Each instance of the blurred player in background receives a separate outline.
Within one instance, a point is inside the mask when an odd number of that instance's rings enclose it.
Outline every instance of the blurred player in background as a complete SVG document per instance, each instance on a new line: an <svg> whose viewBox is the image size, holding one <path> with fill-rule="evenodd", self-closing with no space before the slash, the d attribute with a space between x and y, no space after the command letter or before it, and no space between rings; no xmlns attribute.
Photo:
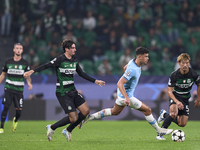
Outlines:
<svg viewBox="0 0 200 150"><path fill-rule="evenodd" d="M128 64L124 67L125 72L121 78L119 80L117 84L118 87L117 92L117 98L115 102L115 104L113 108L107 108L102 110L98 112L87 116L84 120L84 121L80 123L79 128L90 120L104 118L102 117L114 115L119 115L125 107L125 106L129 106L130 108L138 110L145 114L145 119L146 119L152 127L154 127L159 135L160 139L164 137L161 135L169 134L174 130L170 129L167 130L159 127L156 121L151 112L151 108L133 96L133 94L139 80L141 73L141 65L146 64L148 63L149 57L149 50L143 47L137 47L135 51L136 55L136 59L134 59L130 60Z"/></svg>
<svg viewBox="0 0 200 150"><path fill-rule="evenodd" d="M170 98L169 101L169 109L170 113L169 114L163 109L161 110L160 115L158 119L159 124L163 122L162 127L164 128L168 128L172 122L176 123L178 126L183 127L186 125L189 117L189 100L191 96L190 92L194 83L197 85L197 98L194 103L195 103L194 107L198 107L200 104L200 77L196 71L189 67L190 65L190 57L187 53L183 53L177 57L177 61L180 66L180 68L173 72L170 76L168 84L168 94Z"/></svg>
<svg viewBox="0 0 200 150"><path fill-rule="evenodd" d="M62 46L64 53L58 57L47 63L38 67L35 69L25 73L23 77L27 77L29 76L35 72L39 72L48 68L55 67L56 71L57 78L56 89L56 95L61 106L64 110L66 114L68 114L69 115L65 117L52 125L47 125L47 137L50 142L52 140L52 136L55 130L59 127L66 126L64 125L70 124L67 128L62 131L63 135L65 136L68 141L71 141L71 135L72 131L89 113L89 108L85 100L81 94L79 94L74 85L74 80L73 75L77 72L79 76L83 78L100 86L100 87L105 85L105 81L97 80L91 77L84 72L82 70L75 56L76 48L76 46L74 42L66 39L62 42ZM77 108L80 112L78 114L76 110Z"/></svg>
<svg viewBox="0 0 200 150"><path fill-rule="evenodd" d="M14 102L14 106L16 110L16 114L13 120L12 129L11 127L12 132L15 132L17 127L18 122L17 122L21 115L21 113L23 105L23 99L24 101L23 95L24 83L24 79L23 75L25 71L29 71L30 69L27 61L22 58L23 48L23 46L19 43L18 43L14 45L14 50L13 48L14 53L14 57L11 58L6 61L3 67L2 72L0 76L0 84L4 79L6 76L6 79L4 87L5 93L4 98L2 102L4 104L4 108L1 114L1 122L0 133L4 133L4 125L7 115L10 105L11 107L12 102ZM27 83L30 91L32 88L31 79L29 76L27 79Z"/></svg>

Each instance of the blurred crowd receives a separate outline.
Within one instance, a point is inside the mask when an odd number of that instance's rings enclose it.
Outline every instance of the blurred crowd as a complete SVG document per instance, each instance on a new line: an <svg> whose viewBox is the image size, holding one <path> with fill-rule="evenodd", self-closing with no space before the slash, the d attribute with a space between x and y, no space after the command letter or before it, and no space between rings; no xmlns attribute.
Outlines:
<svg viewBox="0 0 200 150"><path fill-rule="evenodd" d="M23 44L24 48L24 53L23 57L29 62L32 68L51 60L55 57L59 56L62 52L61 45L62 40L66 38L71 39L77 43L77 50L76 55L80 61L81 65L86 72L93 75L97 74L102 75L119 75L123 73L123 67L130 59L134 58L134 49L139 46L147 47L150 51L150 59L148 65L142 67L142 73L145 75L169 75L175 69L177 56L181 53L186 52L191 56L191 67L200 71L200 2L192 0L102 0L27 0L4 0L4 5L1 5L1 36L13 36L14 40ZM44 74L55 74L50 70L46 70Z"/></svg>

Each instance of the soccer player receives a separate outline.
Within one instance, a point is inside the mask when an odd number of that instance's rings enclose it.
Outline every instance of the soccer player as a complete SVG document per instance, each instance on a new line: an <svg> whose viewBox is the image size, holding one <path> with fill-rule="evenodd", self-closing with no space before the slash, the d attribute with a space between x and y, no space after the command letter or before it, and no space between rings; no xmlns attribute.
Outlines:
<svg viewBox="0 0 200 150"><path fill-rule="evenodd" d="M76 46L74 42L70 40L67 39L62 42L62 46L64 53L58 57L47 63L38 67L35 69L25 73L24 76L25 77L29 76L35 72L38 72L46 69L51 67L55 67L56 71L57 78L56 89L56 95L59 102L61 106L64 110L67 115L68 113L68 116L67 116L55 123L51 125L47 125L47 137L50 142L52 140L52 136L55 130L59 127L66 126L64 125L70 124L67 128L62 131L63 135L65 136L68 141L71 141L71 133L74 128L89 114L89 108L85 100L81 94L79 94L74 85L74 80L73 75L77 72L79 76L80 76L85 79L98 85L101 87L105 85L105 81L97 80L91 77L84 72L82 70L75 56L76 48ZM80 112L78 114L76 110L77 108Z"/></svg>
<svg viewBox="0 0 200 150"><path fill-rule="evenodd" d="M16 43L13 50L14 52L14 57L10 58L11 59L6 60L5 64L2 70L2 72L0 76L0 84L4 79L6 76L5 84L4 88L5 92L4 98L2 102L4 104L4 108L1 114L1 122L0 133L4 133L4 125L7 115L8 110L12 103L13 101L16 110L16 114L13 120L12 129L11 127L12 132L15 132L17 127L18 122L17 122L21 115L21 113L23 105L23 98L24 79L23 75L25 71L29 71L31 69L30 68L27 61L22 58L23 48L23 47L20 43ZM27 79L27 83L30 91L32 88L31 79L29 76Z"/></svg>
<svg viewBox="0 0 200 150"><path fill-rule="evenodd" d="M140 77L141 73L141 65L143 64L147 64L149 59L148 54L149 56L149 50L143 47L137 47L135 51L136 55L136 59L134 59L130 60L128 64L124 67L125 72L119 80L117 84L118 88L117 90L117 94L118 96L116 100L113 108L107 108L93 114L89 115L79 124L79 128L80 128L86 123L91 120L95 119L99 119L104 117L107 116L115 115L119 115L121 112L125 107L125 106L129 106L130 108L135 109L140 111L144 114L145 118L149 123L150 125L156 129L158 135L159 134L163 139L162 135L169 134L174 130L170 129L167 130L159 127L156 121L151 112L151 108L139 100L135 97L133 95L135 88L136 87Z"/></svg>
<svg viewBox="0 0 200 150"><path fill-rule="evenodd" d="M180 66L180 68L175 71L171 73L168 84L168 94L170 99L169 100L169 114L163 109L161 110L160 115L158 119L159 124L163 122L162 127L164 128L168 128L172 122L176 123L178 126L183 127L187 124L188 119L189 115L189 99L191 96L190 92L194 83L197 85L197 100L193 103L195 103L194 107L198 107L200 104L200 77L196 71L189 67L190 65L190 57L187 53L183 53L177 57L177 61Z"/></svg>

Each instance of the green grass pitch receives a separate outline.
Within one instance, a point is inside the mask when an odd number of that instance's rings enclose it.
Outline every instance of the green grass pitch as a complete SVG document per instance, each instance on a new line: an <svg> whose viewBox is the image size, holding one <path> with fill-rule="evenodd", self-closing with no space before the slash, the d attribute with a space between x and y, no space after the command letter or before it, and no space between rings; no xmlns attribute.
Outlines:
<svg viewBox="0 0 200 150"><path fill-rule="evenodd" d="M62 134L63 127L57 129L54 134L51 142L48 141L46 137L46 125L54 123L56 121L19 121L16 133L11 133L11 128L12 122L10 121L6 122L5 125L4 133L0 135L0 150L147 150L145 149L152 150L200 150L200 121L189 121L186 127L183 128L179 127L173 123L171 124L170 128L174 129L180 129L184 131L186 135L186 138L184 142L173 142L171 139L171 135L165 137L167 141L161 141L155 140L156 134L155 130L145 121L100 121L91 121L85 125L84 125L82 129L75 128L72 135L72 141L68 142Z"/></svg>

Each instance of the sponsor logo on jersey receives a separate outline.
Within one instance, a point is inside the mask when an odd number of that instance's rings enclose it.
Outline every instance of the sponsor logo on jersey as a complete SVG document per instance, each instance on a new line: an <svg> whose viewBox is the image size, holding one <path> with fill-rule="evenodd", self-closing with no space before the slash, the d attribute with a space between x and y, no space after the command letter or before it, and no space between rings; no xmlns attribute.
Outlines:
<svg viewBox="0 0 200 150"><path fill-rule="evenodd" d="M14 68L15 68L16 70L17 66L16 64Z"/></svg>
<svg viewBox="0 0 200 150"><path fill-rule="evenodd" d="M12 69L8 69L8 72L6 73L10 74L23 75L24 74L24 70Z"/></svg>
<svg viewBox="0 0 200 150"><path fill-rule="evenodd" d="M183 83L186 83L186 80L183 80Z"/></svg>
<svg viewBox="0 0 200 150"><path fill-rule="evenodd" d="M193 84L193 82L186 84L180 84L176 83L176 86L182 88L188 88L192 86Z"/></svg>
<svg viewBox="0 0 200 150"><path fill-rule="evenodd" d="M72 64L70 64L70 67L72 67Z"/></svg>

